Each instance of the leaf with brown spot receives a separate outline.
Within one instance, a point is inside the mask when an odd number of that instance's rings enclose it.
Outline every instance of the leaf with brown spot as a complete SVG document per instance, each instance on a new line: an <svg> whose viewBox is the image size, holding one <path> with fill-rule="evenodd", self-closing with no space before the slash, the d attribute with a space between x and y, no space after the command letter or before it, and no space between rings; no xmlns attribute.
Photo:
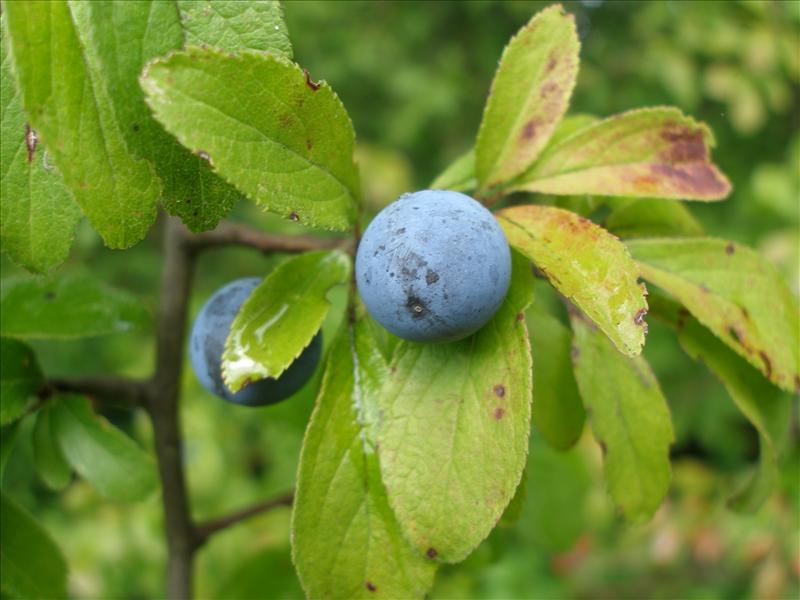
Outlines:
<svg viewBox="0 0 800 600"><path fill-rule="evenodd" d="M640 316L647 307L644 292L637 281L638 271L625 246L615 237L599 226L576 214L559 208L528 204L498 211L497 217L511 245L531 259L558 291L572 300L612 340L619 350L629 355L639 354L644 343L646 327Z"/></svg>
<svg viewBox="0 0 800 600"><path fill-rule="evenodd" d="M505 49L494 79L476 143L476 174L481 187L485 189L510 180L521 173L533 163L550 138L567 108L578 71L579 42L573 16L564 13L560 5L554 5L540 12L513 37Z"/></svg>
<svg viewBox="0 0 800 600"><path fill-rule="evenodd" d="M599 331L580 315L573 314L571 319L574 333L574 343L578 351L574 359L574 372L594 436L604 450L604 473L611 496L626 518L635 521L647 520L654 514L667 492L670 480L669 446L675 440L668 406L650 367L642 356L630 358L619 353Z"/></svg>
<svg viewBox="0 0 800 600"><path fill-rule="evenodd" d="M376 431L381 450L379 454L382 475L393 510L406 537L422 556L447 562L461 561L490 533L513 496L523 472L527 454L530 425L531 375L530 349L525 324L514 317L530 303L532 296L532 277L527 260L514 252L512 282L507 298L492 320L474 335L462 341L445 344L416 344L404 341L395 348L393 365L397 370L396 376L386 378L379 400L379 419Z"/></svg>
<svg viewBox="0 0 800 600"><path fill-rule="evenodd" d="M679 329L678 338L681 345L690 356L706 365L722 382L733 401L758 432L760 449L760 458L754 474L744 486L728 502L734 509L749 512L757 511L771 495L779 481L779 451L788 432L791 419L792 398L790 394L779 390L770 384L753 368L706 329L695 318L691 318Z"/></svg>
<svg viewBox="0 0 800 600"><path fill-rule="evenodd" d="M707 126L684 115L676 108L658 107L625 112L587 126L551 146L540 156L538 161L511 185L511 189L563 195L584 194L631 197L650 197L709 201L723 199L730 193L731 187L727 179L710 160L709 151L714 144L713 136Z"/></svg>
<svg viewBox="0 0 800 600"><path fill-rule="evenodd" d="M798 302L776 269L755 251L737 243L734 252L729 252L730 243L725 240L708 238L678 239L659 238L630 241L627 245L639 265L643 277L678 299L703 325L780 387L791 392L800 367L800 323Z"/></svg>

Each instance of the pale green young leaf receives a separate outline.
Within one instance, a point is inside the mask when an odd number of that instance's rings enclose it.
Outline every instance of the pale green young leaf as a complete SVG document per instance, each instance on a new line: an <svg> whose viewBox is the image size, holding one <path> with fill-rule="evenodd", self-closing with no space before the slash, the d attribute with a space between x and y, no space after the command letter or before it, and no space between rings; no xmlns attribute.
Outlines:
<svg viewBox="0 0 800 600"><path fill-rule="evenodd" d="M470 192L479 186L475 177L475 149L473 148L458 158L445 169L430 185L430 189L446 189L454 191ZM557 125L546 147L551 146L579 129L597 121L596 117L584 114L565 116Z"/></svg>
<svg viewBox="0 0 800 600"><path fill-rule="evenodd" d="M555 317L534 303L526 314L533 359L533 392L532 415L533 422L544 439L553 447L559 450L566 450L573 446L582 433L586 416L574 376L570 357L572 337L570 330Z"/></svg>
<svg viewBox="0 0 800 600"><path fill-rule="evenodd" d="M88 337L128 331L146 326L149 322L149 314L139 299L127 292L104 285L95 276L88 273L79 272L46 279L16 277L5 280L0 295L0 335L25 339L46 339Z"/></svg>
<svg viewBox="0 0 800 600"><path fill-rule="evenodd" d="M380 417L377 429L381 469L391 505L405 534L421 555L451 563L462 560L486 537L502 515L520 481L527 454L531 404L531 357L523 311L532 299L532 278L528 261L514 253L512 281L507 298L492 320L475 334L462 341L445 344L420 344L403 341L398 345L380 396Z"/></svg>
<svg viewBox="0 0 800 600"><path fill-rule="evenodd" d="M696 237L704 235L703 228L684 204L676 201L656 201L648 199L625 199L614 202L612 210L604 222L604 227L616 235L623 238L654 237L662 236L675 237Z"/></svg>
<svg viewBox="0 0 800 600"><path fill-rule="evenodd" d="M774 491L780 476L778 463L780 446L786 436L791 419L792 399L790 395L774 387L740 357L726 346L696 320L690 317L680 327L678 337L681 345L690 356L706 365L721 381L738 408L759 432L760 458L757 470L744 488L731 498L730 503L735 509L750 512L758 510Z"/></svg>
<svg viewBox="0 0 800 600"><path fill-rule="evenodd" d="M579 113L571 115L566 115L558 124L555 130L543 152L547 152L553 147L574 134L574 133L600 121L600 118L586 113Z"/></svg>
<svg viewBox="0 0 800 600"><path fill-rule="evenodd" d="M54 405L50 403L37 412L35 424L32 435L34 462L37 472L41 478L50 488L58 490L64 488L71 480L71 469L62 452L52 426L51 414Z"/></svg>
<svg viewBox="0 0 800 600"><path fill-rule="evenodd" d="M510 189L553 194L588 194L631 197L649 197L702 200L721 200L730 193L730 184L717 167L710 162L709 148L713 146L713 137L707 126L683 115L677 108L658 107L625 112L580 129L548 148L534 165L513 183Z"/></svg>
<svg viewBox="0 0 800 600"><path fill-rule="evenodd" d="M269 52L292 59L292 49L280 2L276 0L178 0L178 6L187 44L199 46L205 45L232 52L251 50Z"/></svg>
<svg viewBox="0 0 800 600"><path fill-rule="evenodd" d="M247 383L268 377L277 378L288 368L310 342L319 329L330 307L326 295L333 286L347 282L351 268L349 256L340 251L320 251L306 253L287 259L266 277L253 291L240 309L231 326L222 359L222 372L226 385L235 393Z"/></svg>
<svg viewBox="0 0 800 600"><path fill-rule="evenodd" d="M2 66L0 70L0 101L2 118L0 125L0 246L13 260L31 271L44 273L61 263L68 254L81 213L55 167L47 163L46 150L36 138L36 133L28 127L11 66L11 57L6 47L8 42L5 30L5 15L2 19Z"/></svg>
<svg viewBox="0 0 800 600"><path fill-rule="evenodd" d="M387 500L377 456L379 451L371 432L378 409L377 397L387 376L387 365L361 320L353 326L343 326L331 346L321 389L306 433L301 455L292 524L293 558L305 592L309 598L422 598L432 584L436 566L434 561L417 553L405 540Z"/></svg>
<svg viewBox="0 0 800 600"><path fill-rule="evenodd" d="M524 205L498 211L497 216L511 245L530 258L558 291L571 300L611 339L620 351L632 356L639 354L645 341L646 325L644 319L647 309L644 287L637 282L638 270L627 249L617 238L587 219L568 211L553 207L534 205Z"/></svg>
<svg viewBox="0 0 800 600"><path fill-rule="evenodd" d="M94 413L87 399L79 396L63 396L53 400L55 404L51 413L51 426L57 438L61 450L68 463L102 495L112 500L131 501L143 499L152 493L158 486L155 464L151 457L122 432Z"/></svg>
<svg viewBox="0 0 800 600"><path fill-rule="evenodd" d="M670 477L669 446L675 440L668 406L653 372L643 357L628 357L618 352L603 334L580 315L574 314L571 319L574 333L572 355L576 378L593 433L603 451L605 477L612 499L628 520L640 521L649 519L661 503L669 487Z"/></svg>
<svg viewBox="0 0 800 600"><path fill-rule="evenodd" d="M536 160L566 111L578 71L579 42L573 14L565 14L561 5L554 5L540 12L512 38L502 55L485 109L475 148L476 176L482 188L490 188L508 181L521 173Z"/></svg>
<svg viewBox="0 0 800 600"><path fill-rule="evenodd" d="M347 231L354 222L356 205L360 195L358 173L353 159L354 135L352 124L340 100L325 82L315 83L296 65L273 55L254 53L230 55L211 49L190 48L149 64L141 80L148 101L158 120L187 147L207 158L218 173L263 208L310 226Z"/></svg>
<svg viewBox="0 0 800 600"><path fill-rule="evenodd" d="M442 189L454 191L469 192L473 190L477 187L477 181L474 174L475 168L475 153L474 148L456 158L445 170L440 173L430 185L430 189Z"/></svg>
<svg viewBox="0 0 800 600"><path fill-rule="evenodd" d="M32 600L44 599L53 600L67 597L67 565L59 548L41 525L26 511L4 493L0 494L0 520L3 524L0 528L0 591L4 597Z"/></svg>
<svg viewBox="0 0 800 600"><path fill-rule="evenodd" d="M89 3L75 3L73 10L85 23L95 60L129 150L138 157L150 160L158 173L163 187L161 200L167 210L180 218L190 229L197 231L214 228L241 196L236 190L213 173L208 162L183 147L154 120L145 102L138 78L147 61L183 47L184 37L175 2L121 2L109 0L96 0Z"/></svg>
<svg viewBox="0 0 800 600"><path fill-rule="evenodd" d="M475 151L472 149L460 156L447 167L430 185L430 189L442 189L454 191L469 192L473 190L477 187L477 181L475 178Z"/></svg>
<svg viewBox="0 0 800 600"><path fill-rule="evenodd" d="M160 194L160 183L149 163L135 158L128 152L120 125L106 90L87 50L86 31L79 32L68 4L62 1L42 2L20 0L4 4L14 65L24 105L32 126L48 148L48 155L58 168L77 203L108 246L114 248L129 247L143 238L156 216L156 204Z"/></svg>
<svg viewBox="0 0 800 600"><path fill-rule="evenodd" d="M800 312L797 301L777 270L754 250L736 243L711 238L677 239L630 240L627 245L639 265L642 277L661 288L677 299L705 326L730 347L746 359L778 386L788 391L800 390Z"/></svg>
<svg viewBox="0 0 800 600"><path fill-rule="evenodd" d="M43 381L43 376L33 350L25 344L16 340L3 337L0 341L0 425L5 425L22 416L35 400L36 393Z"/></svg>
<svg viewBox="0 0 800 600"><path fill-rule="evenodd" d="M35 404L36 394L44 379L37 361L32 349L25 344L14 339L2 337L0 341L0 425L5 425L15 421L24 415Z"/></svg>

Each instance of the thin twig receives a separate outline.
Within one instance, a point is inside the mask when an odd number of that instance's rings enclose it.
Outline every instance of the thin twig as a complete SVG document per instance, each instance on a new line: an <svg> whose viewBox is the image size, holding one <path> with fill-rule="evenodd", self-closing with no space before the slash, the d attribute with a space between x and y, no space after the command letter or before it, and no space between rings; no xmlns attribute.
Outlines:
<svg viewBox="0 0 800 600"><path fill-rule="evenodd" d="M280 496L260 502L225 516L196 525L195 530L195 547L201 546L207 541L210 536L239 522L246 519L279 507L291 506L294 498L294 493L290 492Z"/></svg>
<svg viewBox="0 0 800 600"><path fill-rule="evenodd" d="M270 252L299 253L308 251L328 249L340 249L351 253L353 248L353 240L348 238L321 238L305 235L286 235L266 233L244 225L231 223L222 223L213 230L193 235L187 240L194 251L201 251L217 247L232 246L246 246L265 253Z"/></svg>
<svg viewBox="0 0 800 600"><path fill-rule="evenodd" d="M147 381L113 376L101 376L97 377L68 378L52 378L46 381L37 394L41 400L46 400L59 392L83 394L110 404L130 407L144 405L146 402L149 388Z"/></svg>

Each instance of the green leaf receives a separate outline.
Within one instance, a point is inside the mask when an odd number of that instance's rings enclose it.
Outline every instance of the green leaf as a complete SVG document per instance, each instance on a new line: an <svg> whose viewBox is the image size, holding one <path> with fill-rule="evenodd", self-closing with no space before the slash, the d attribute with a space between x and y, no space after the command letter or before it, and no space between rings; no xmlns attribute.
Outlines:
<svg viewBox="0 0 800 600"><path fill-rule="evenodd" d="M352 226L360 193L358 174L353 158L354 134L351 121L339 99L325 82L315 83L296 65L276 56L253 53L230 55L211 49L191 48L149 64L141 80L149 103L159 121L187 147L207 158L218 173L262 207L303 224L330 229L347 230Z"/></svg>
<svg viewBox="0 0 800 600"><path fill-rule="evenodd" d="M20 431L19 425L22 421L16 421L7 426L3 426L0 429L0 485L2 485L2 479L6 465L13 449Z"/></svg>
<svg viewBox="0 0 800 600"><path fill-rule="evenodd" d="M593 433L603 451L605 476L611 496L626 518L635 521L648 520L655 512L668 490L670 479L669 447L674 437L669 409L650 366L642 356L630 358L618 352L603 334L581 316L573 313L572 318L574 336L573 362L577 381Z"/></svg>
<svg viewBox="0 0 800 600"><path fill-rule="evenodd" d="M566 450L573 446L582 433L585 421L585 413L574 376L570 357L572 338L571 331L557 319L534 303L527 312L527 320L533 356L533 392L532 415L533 421L543 438L553 447L559 450Z"/></svg>
<svg viewBox="0 0 800 600"><path fill-rule="evenodd" d="M245 557L237 556L234 569L225 578L214 594L213 598L233 600L264 600L267 586L269 600L295 600L304 596L297 579L288 548L279 547L262 549L253 555Z"/></svg>
<svg viewBox="0 0 800 600"><path fill-rule="evenodd" d="M292 58L292 50L280 2L276 0L269 1L257 0L178 0L181 21L185 32L187 44L199 46L206 45L233 52L252 50L270 52L288 58Z"/></svg>
<svg viewBox="0 0 800 600"><path fill-rule="evenodd" d="M67 597L66 585L67 581L67 566L60 550L50 536L32 516L8 497L4 492L0 497L0 520L2 524L0 531L0 589L4 597L21 598L28 600L48 600Z"/></svg>
<svg viewBox="0 0 800 600"><path fill-rule="evenodd" d="M12 52L24 105L32 126L38 132L79 206L110 248L123 248L131 246L143 238L156 216L156 203L160 193L160 184L150 164L134 158L127 150L122 130L102 81L102 75L93 67L92 58L86 50L86 31L79 32L69 6L64 1L42 2L20 0L4 4Z"/></svg>
<svg viewBox="0 0 800 600"><path fill-rule="evenodd" d="M358 321L353 328L343 326L331 347L321 389L306 433L301 455L293 517L293 558L305 592L311 598L422 598L432 584L436 564L429 559L418 555L404 539L387 500L377 456L378 449L370 430L378 410L377 399L382 383L387 378L387 366L362 321Z"/></svg>
<svg viewBox="0 0 800 600"><path fill-rule="evenodd" d="M527 471L528 478L536 484L529 486L520 521L517 529L523 540L543 547L549 551L565 551L571 547L587 527L586 511L587 499L591 486L591 480L587 467L578 451L556 452L533 435Z"/></svg>
<svg viewBox="0 0 800 600"><path fill-rule="evenodd" d="M277 378L288 368L310 342L319 329L330 307L326 295L333 286L347 282L351 268L349 256L339 251L308 252L288 259L275 268L251 294L242 306L232 324L223 355L223 379L233 392L239 391L245 384L268 377Z"/></svg>
<svg viewBox="0 0 800 600"><path fill-rule="evenodd" d="M502 515L520 481L527 454L530 425L531 382L531 357L523 311L532 299L532 279L528 261L514 253L511 286L507 298L492 320L473 336L459 342L444 344L419 344L403 341L397 346L392 364L380 395L380 419L377 429L381 470L391 504L405 534L422 555L448 562L461 561L486 537Z"/></svg>
<svg viewBox="0 0 800 600"><path fill-rule="evenodd" d="M442 189L454 191L468 192L474 190L477 186L477 182L474 175L475 167L475 151L472 149L460 156L443 171L431 184L429 189Z"/></svg>
<svg viewBox="0 0 800 600"><path fill-rule="evenodd" d="M676 298L705 326L730 347L746 359L778 386L788 391L800 390L800 324L798 302L775 268L752 249L728 241L708 238L692 239L656 239L631 241L627 244L634 258L638 261L642 277L663 289Z"/></svg>
<svg viewBox="0 0 800 600"><path fill-rule="evenodd" d="M629 111L606 119L579 130L551 147L541 155L535 165L513 184L512 189L554 194L589 194L634 197L644 196L675 199L720 200L730 193L730 184L722 173L709 161L709 148L714 144L712 135L707 126L685 116L678 109L662 107Z"/></svg>
<svg viewBox="0 0 800 600"><path fill-rule="evenodd" d="M579 42L573 15L565 14L561 5L554 5L538 13L509 43L504 51L491 88L476 143L476 174L482 188L489 188L510 180L521 173L536 160L566 111L578 71Z"/></svg>
<svg viewBox="0 0 800 600"><path fill-rule="evenodd" d="M605 220L604 225L609 231L623 238L654 237L658 236L673 237L695 237L703 235L703 228L685 205L679 202L667 201L655 201L647 199L619 200L613 204L613 208Z"/></svg>
<svg viewBox="0 0 800 600"><path fill-rule="evenodd" d="M5 336L26 339L47 339L88 337L123 332L144 327L149 323L149 315L139 299L127 292L109 287L99 282L94 275L78 272L48 279L40 279L17 277L5 280L0 295L0 333Z"/></svg>
<svg viewBox="0 0 800 600"><path fill-rule="evenodd" d="M645 340L646 326L644 319L647 309L644 287L637 283L638 270L625 247L617 238L587 219L563 209L537 205L511 207L498 212L497 217L508 238L509 243L531 259L557 290L574 302L614 343L620 351L632 356L640 353Z"/></svg>
<svg viewBox="0 0 800 600"><path fill-rule="evenodd" d="M779 481L780 474L778 466L779 448L786 436L791 419L792 403L791 396L768 383L761 375L693 318L687 318L678 331L680 344L690 356L706 365L721 381L738 408L758 431L760 447L760 459L758 469L747 485L730 500L731 507L741 511L754 512L769 498Z"/></svg>
<svg viewBox="0 0 800 600"><path fill-rule="evenodd" d="M153 492L158 485L155 465L152 459L127 436L94 413L89 403L85 398L77 396L63 396L53 401L57 403L51 413L52 427L56 434L61 449L68 463L102 495L112 500L133 501L145 498Z"/></svg>
<svg viewBox="0 0 800 600"><path fill-rule="evenodd" d="M38 141L35 132L28 127L11 67L11 57L6 47L8 43L4 15L2 21L2 67L0 71L0 102L2 114L0 125L0 244L13 260L31 271L43 273L60 264L67 256L74 237L75 227L81 217L81 213L64 184L58 171L46 162L46 150Z"/></svg>
<svg viewBox="0 0 800 600"><path fill-rule="evenodd" d="M183 147L154 120L145 102L138 78L147 61L182 47L185 38L174 2L122 2L97 0L89 3L77 3L72 9L84 18L108 94L129 150L138 157L151 160L163 184L162 202L170 213L178 216L194 231L214 228L239 198L240 194L211 171L209 163Z"/></svg>
<svg viewBox="0 0 800 600"><path fill-rule="evenodd" d="M43 376L33 350L25 344L16 340L7 338L0 338L0 425L5 425L17 419L23 415L35 400L36 393L43 381Z"/></svg>
<svg viewBox="0 0 800 600"><path fill-rule="evenodd" d="M71 469L64 456L53 428L51 416L54 404L50 403L37 413L32 437L34 460L37 473L48 486L56 490L63 489L71 480Z"/></svg>

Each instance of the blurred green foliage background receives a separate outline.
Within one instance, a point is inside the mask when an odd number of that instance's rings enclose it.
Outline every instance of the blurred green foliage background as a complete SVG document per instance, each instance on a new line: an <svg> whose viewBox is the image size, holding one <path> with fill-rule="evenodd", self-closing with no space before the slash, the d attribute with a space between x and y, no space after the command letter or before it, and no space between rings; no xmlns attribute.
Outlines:
<svg viewBox="0 0 800 600"><path fill-rule="evenodd" d="M682 354L670 330L652 322L645 353L661 380L677 429L672 492L652 523L628 525L616 515L604 489L599 454L589 434L566 456L549 450L534 432L525 496L519 498L519 520L507 519L465 563L440 570L432 598L797 598L800 594L800 459L797 412L781 490L756 516L730 513L724 502L757 458L757 437L710 374ZM611 2L564 2L576 16L582 42L580 75L570 110L604 116L645 105L674 105L711 125L718 143L713 157L735 186L727 202L689 205L710 235L732 239L758 248L781 269L797 294L800 286L800 2ZM342 98L355 123L366 199L374 210L403 192L425 187L450 161L472 146L496 63L508 38L546 2L309 2L287 2L285 12L297 60L316 79L327 79ZM3 479L3 487L41 519L63 549L70 565L70 592L77 598L160 598L165 557L159 497L134 505L107 503L83 482L76 481L62 494L53 494L35 477L26 422ZM182 411L186 461L195 518L210 518L292 488L303 431L313 403L319 376L291 401L259 411L225 404L206 393L186 370ZM200 598L293 598L302 596L289 557L289 511L281 509L250 520L215 537L198 555L196 586ZM115 373L148 376L153 358L153 335L147 331L99 339L35 344L46 374ZM126 252L106 250L90 228L82 226L66 269L86 268L102 280L137 293L152 310L158 299L158 226L144 243ZM191 315L217 287L237 277L266 274L281 257L261 257L248 250L226 249L204 255L198 263ZM243 201L230 217L268 230L294 232L301 228L264 215ZM152 434L143 416L122 411L107 415L148 447ZM340 318L345 295L338 291L324 331L329 342ZM3 256L3 279L20 272Z"/></svg>

